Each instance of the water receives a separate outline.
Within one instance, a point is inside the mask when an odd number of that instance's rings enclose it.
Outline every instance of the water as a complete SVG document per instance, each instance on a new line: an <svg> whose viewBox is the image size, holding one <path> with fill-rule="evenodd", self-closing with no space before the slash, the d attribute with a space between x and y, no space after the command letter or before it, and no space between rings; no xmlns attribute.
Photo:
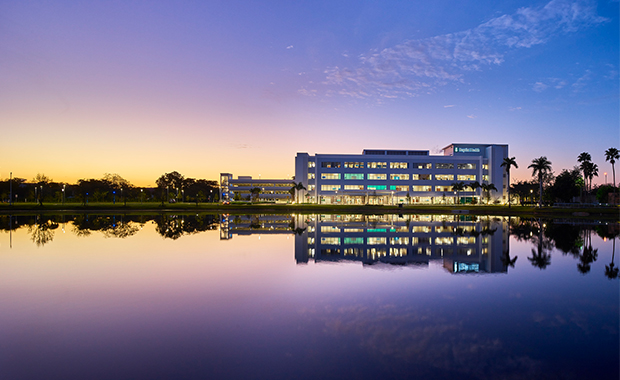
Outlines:
<svg viewBox="0 0 620 380"><path fill-rule="evenodd" d="M38 216L0 217L0 344L0 379L208 379L340 379L344 378L497 379L618 379L619 358L619 281L613 278L612 253L617 267L612 236L618 234L618 225L573 225L567 222L459 216L370 216L348 215L245 216L173 215L143 216Z"/></svg>

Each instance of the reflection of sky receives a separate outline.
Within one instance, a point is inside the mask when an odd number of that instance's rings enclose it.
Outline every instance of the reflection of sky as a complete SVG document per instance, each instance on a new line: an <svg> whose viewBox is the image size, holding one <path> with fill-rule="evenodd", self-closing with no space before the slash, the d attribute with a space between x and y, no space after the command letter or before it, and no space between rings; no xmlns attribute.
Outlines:
<svg viewBox="0 0 620 380"><path fill-rule="evenodd" d="M295 264L293 235L236 236L230 241L220 241L218 230L185 236L177 240L162 239L149 223L137 234L127 239L105 238L97 232L83 239L57 228L53 242L37 248L23 228L13 233L13 249L8 249L8 234L0 234L0 369L9 377L72 378L98 373L100 378L154 378L202 376L284 378L301 373L310 378L338 378L351 373L372 378L382 374L397 377L414 370L422 377L432 374L491 379L507 373L530 378L544 378L549 371L558 371L561 378L572 372L576 378L602 378L610 374L590 372L618 368L618 284L603 277L604 265L610 262L611 244L593 236L593 246L600 249L588 275L577 273L577 260L554 250L549 268L542 271L528 263L532 244L511 240L511 255L519 255L515 266L507 274L451 275L437 262L426 268L394 267L384 271L354 263Z"/></svg>

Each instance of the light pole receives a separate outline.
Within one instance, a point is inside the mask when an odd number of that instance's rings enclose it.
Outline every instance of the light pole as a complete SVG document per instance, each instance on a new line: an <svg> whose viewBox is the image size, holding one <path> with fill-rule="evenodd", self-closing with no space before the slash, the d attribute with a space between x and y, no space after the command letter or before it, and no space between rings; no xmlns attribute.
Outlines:
<svg viewBox="0 0 620 380"><path fill-rule="evenodd" d="M532 204L533 202L533 189L530 189L530 195L531 193L530 200Z"/></svg>
<svg viewBox="0 0 620 380"><path fill-rule="evenodd" d="M115 196L116 192L114 190L113 192L113 204L115 204Z"/></svg>
<svg viewBox="0 0 620 380"><path fill-rule="evenodd" d="M213 191L211 188L210 193L210 202L213 203Z"/></svg>
<svg viewBox="0 0 620 380"><path fill-rule="evenodd" d="M123 202L126 207L126 203L123 193L123 189L122 187L120 188L121 192L121 199Z"/></svg>
<svg viewBox="0 0 620 380"><path fill-rule="evenodd" d="M182 201L184 204L184 190L181 190L182 196Z"/></svg>
<svg viewBox="0 0 620 380"><path fill-rule="evenodd" d="M10 178L9 182L10 188L10 201L9 203L12 207L13 202L12 189L12 172L10 172ZM606 176L606 173L605 174Z"/></svg>
<svg viewBox="0 0 620 380"><path fill-rule="evenodd" d="M139 189L141 190L140 202L142 203L143 201L143 189Z"/></svg>
<svg viewBox="0 0 620 380"><path fill-rule="evenodd" d="M65 195L66 185L67 184L63 185L62 194L62 203L64 206L65 200Z"/></svg>
<svg viewBox="0 0 620 380"><path fill-rule="evenodd" d="M605 179L605 183L607 186L607 172L604 173Z"/></svg>

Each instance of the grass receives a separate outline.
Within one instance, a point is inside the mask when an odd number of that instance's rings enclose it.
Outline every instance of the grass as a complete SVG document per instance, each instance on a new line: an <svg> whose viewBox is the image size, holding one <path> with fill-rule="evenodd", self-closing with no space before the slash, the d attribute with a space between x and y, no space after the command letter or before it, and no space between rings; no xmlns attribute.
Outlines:
<svg viewBox="0 0 620 380"><path fill-rule="evenodd" d="M86 205L79 203L45 203L41 206L35 203L18 203L11 205L4 203L0 203L0 214L6 214L20 212L95 212L175 212L205 212L231 214L263 214L267 213L282 214L288 213L359 214L440 214L463 213L475 215L492 215L534 217L592 217L618 221L620 216L620 210L619 206L597 207L548 207L539 208L532 206L520 206L514 205L510 207L502 205L406 205L402 208L390 205L337 205L253 203L235 203L228 205L224 205L217 203L167 203L162 206L160 202L127 202L126 205L120 202L114 204L110 202L90 202Z"/></svg>

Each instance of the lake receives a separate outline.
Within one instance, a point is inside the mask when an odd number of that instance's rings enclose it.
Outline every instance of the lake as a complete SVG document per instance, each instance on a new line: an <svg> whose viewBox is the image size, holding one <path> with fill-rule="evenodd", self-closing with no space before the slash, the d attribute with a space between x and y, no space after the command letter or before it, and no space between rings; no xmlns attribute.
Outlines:
<svg viewBox="0 0 620 380"><path fill-rule="evenodd" d="M620 294L615 249L619 226L591 221L529 219L459 215L69 215L0 215L0 379L403 379L619 379Z"/></svg>

